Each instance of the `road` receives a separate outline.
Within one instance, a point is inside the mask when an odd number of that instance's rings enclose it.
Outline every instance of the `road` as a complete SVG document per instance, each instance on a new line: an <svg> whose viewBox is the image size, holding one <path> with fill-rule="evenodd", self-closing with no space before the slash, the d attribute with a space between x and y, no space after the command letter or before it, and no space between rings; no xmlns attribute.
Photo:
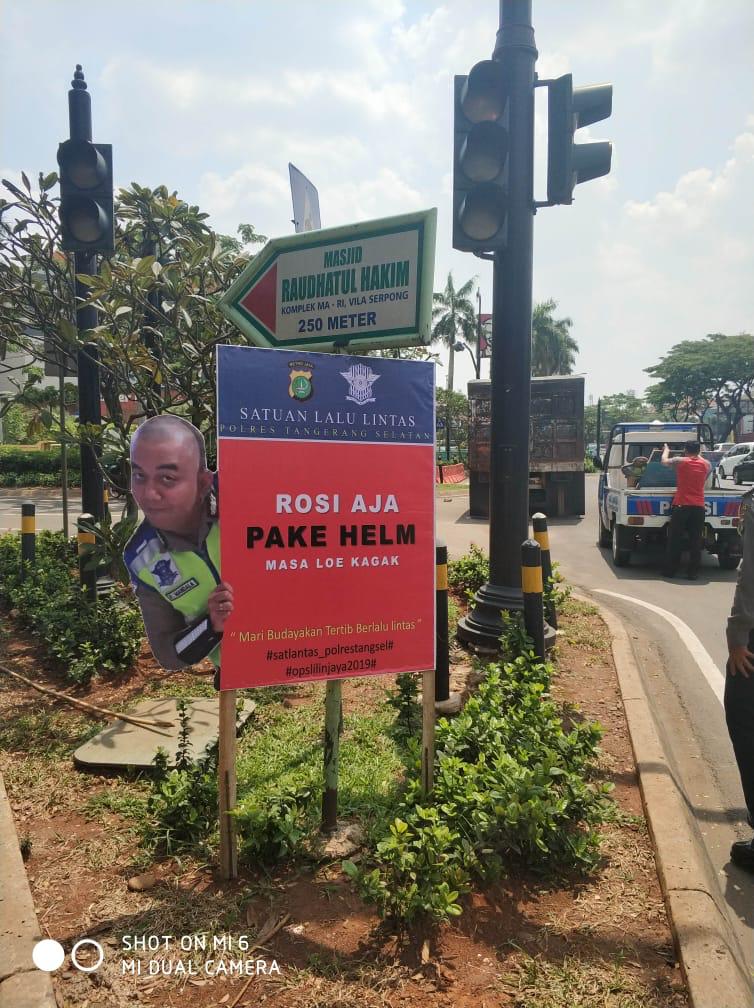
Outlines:
<svg viewBox="0 0 754 1008"><path fill-rule="evenodd" d="M551 554L569 583L586 591L618 613L628 630L673 770L704 844L711 874L715 877L747 967L751 967L754 920L750 877L728 862L732 840L750 836L737 771L726 728L722 703L726 650L724 632L737 574L719 569L714 557L705 554L699 581L661 579L658 558L633 558L630 567L615 569L612 564L610 550L597 547L597 474L587 477L587 513L584 518L554 519L549 523ZM488 548L488 525L485 520L469 518L466 493L439 493L437 501L437 535L447 543L451 560L467 551L470 542Z"/></svg>
<svg viewBox="0 0 754 1008"><path fill-rule="evenodd" d="M588 592L619 614L628 630L675 776L686 799L689 816L694 820L707 852L710 873L714 876L742 953L742 960L750 966L754 923L750 877L728 863L732 840L749 836L738 776L727 733L722 706L723 672L726 654L724 632L737 573L722 571L714 558L705 555L699 581L661 579L658 559L634 559L629 567L614 569L609 550L597 547L597 475L587 477L587 515L582 519L556 519L550 522L551 553L569 583ZM468 517L468 493L458 488L445 492L437 488L437 535L448 544L450 558L461 556L472 543L488 548L488 522ZM32 499L37 505L37 528L62 528L61 499L42 489L26 494L0 490L0 530L19 529L21 500ZM78 495L70 501L71 532L80 507Z"/></svg>

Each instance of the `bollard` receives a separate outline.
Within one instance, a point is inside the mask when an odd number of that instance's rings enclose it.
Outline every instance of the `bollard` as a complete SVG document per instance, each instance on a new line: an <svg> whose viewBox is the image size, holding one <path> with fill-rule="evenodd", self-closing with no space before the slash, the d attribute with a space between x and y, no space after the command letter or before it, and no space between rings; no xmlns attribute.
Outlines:
<svg viewBox="0 0 754 1008"><path fill-rule="evenodd" d="M24 565L27 561L31 567L35 562L36 531L35 506L33 502L26 501L21 504L21 577L25 577L25 569Z"/></svg>
<svg viewBox="0 0 754 1008"><path fill-rule="evenodd" d="M435 701L447 701L449 697L449 651L448 628L448 570L447 566L448 554L447 545L437 540L436 545L436 656L435 683Z"/></svg>
<svg viewBox="0 0 754 1008"><path fill-rule="evenodd" d="M551 593L551 587L552 569L547 522L546 516L540 512L532 516L533 530L533 536L540 546L543 584L547 592L544 603L547 622L553 629L557 629L557 613Z"/></svg>
<svg viewBox="0 0 754 1008"><path fill-rule="evenodd" d="M97 569L85 570L84 565L95 543L95 534L87 529L83 525L93 523L95 519L91 514L81 514L77 521L77 541L80 585L86 590L87 598L91 601L95 601L97 596Z"/></svg>
<svg viewBox="0 0 754 1008"><path fill-rule="evenodd" d="M522 581L524 620L527 633L534 643L535 654L544 662L546 656L543 603L542 595L543 591L540 544L533 540L526 540L521 545Z"/></svg>

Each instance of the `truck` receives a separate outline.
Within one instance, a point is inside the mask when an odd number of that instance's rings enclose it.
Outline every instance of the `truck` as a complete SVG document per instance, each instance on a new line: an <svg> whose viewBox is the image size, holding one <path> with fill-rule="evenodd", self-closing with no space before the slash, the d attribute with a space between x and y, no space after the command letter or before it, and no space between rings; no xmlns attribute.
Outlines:
<svg viewBox="0 0 754 1008"><path fill-rule="evenodd" d="M665 545L676 483L675 469L661 464L662 447L667 443L673 454L680 454L686 441L698 441L703 449L711 450L713 443L710 425L699 423L672 423L654 421L645 423L618 423L612 427L604 456L599 462L601 470L598 493L598 544L603 547L611 547L613 566L623 567L629 564L632 555ZM723 489L714 486L714 473L711 469L706 483L704 496L705 518L703 549L716 556L721 569L734 570L741 559L741 538L738 534L738 521L742 496L740 491ZM635 467L634 460L641 460Z"/></svg>
<svg viewBox="0 0 754 1008"><path fill-rule="evenodd" d="M558 375L532 378L531 383L529 447L529 504L531 512L541 511L550 516L584 515L585 507L584 412L584 376ZM491 384L488 379L468 382L468 394L470 419L468 464L469 468L469 510L471 516L487 518L489 514L491 416Z"/></svg>

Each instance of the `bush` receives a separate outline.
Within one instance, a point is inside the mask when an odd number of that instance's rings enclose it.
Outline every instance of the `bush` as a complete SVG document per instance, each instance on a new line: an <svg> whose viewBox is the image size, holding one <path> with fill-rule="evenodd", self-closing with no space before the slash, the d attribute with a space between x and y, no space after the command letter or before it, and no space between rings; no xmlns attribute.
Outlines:
<svg viewBox="0 0 754 1008"><path fill-rule="evenodd" d="M459 592L477 592L489 579L489 559L485 552L478 546L471 543L469 553L457 560L453 560L448 563L448 580L450 587Z"/></svg>
<svg viewBox="0 0 754 1008"><path fill-rule="evenodd" d="M166 751L160 748L154 759L155 775L147 802L147 817L143 830L144 842L162 856L196 850L211 834L217 826L218 804L217 773L217 746L202 760L194 762L191 753L192 746L189 736L188 706L186 700L178 700L177 705L180 729L174 770L168 768Z"/></svg>
<svg viewBox="0 0 754 1008"><path fill-rule="evenodd" d="M62 464L60 448L45 450L33 451L18 447L5 445L0 447L0 486L10 487L19 486L48 486L52 487L61 485ZM79 485L81 476L80 463L80 453L76 450L69 450L67 461L69 485Z"/></svg>
<svg viewBox="0 0 754 1008"><path fill-rule="evenodd" d="M66 677L73 683L87 682L96 671L107 670L115 673L129 669L140 647L143 628L141 616L130 592L118 591L106 599L89 602L79 584L72 548L61 533L43 531L37 534L36 559L34 566L26 565L22 578L20 540L16 534L0 535L0 599L12 607L19 622L45 643L50 654L66 666Z"/></svg>
<svg viewBox="0 0 754 1008"><path fill-rule="evenodd" d="M360 868L347 861L343 868L355 879L361 894L401 927L421 916L439 921L463 912L459 900L474 881L489 882L501 876L509 862L543 873L554 873L567 869L592 870L597 862L600 841L595 826L606 817L609 785L594 783L601 727L594 723L577 723L554 703L548 694L553 668L538 661L529 647L510 662L488 665L486 679L455 720L441 719L437 727L435 780L431 796L422 795L418 764L412 768L407 788L388 836L378 844L370 865ZM507 630L506 652L513 653L523 637L520 625L511 621Z"/></svg>

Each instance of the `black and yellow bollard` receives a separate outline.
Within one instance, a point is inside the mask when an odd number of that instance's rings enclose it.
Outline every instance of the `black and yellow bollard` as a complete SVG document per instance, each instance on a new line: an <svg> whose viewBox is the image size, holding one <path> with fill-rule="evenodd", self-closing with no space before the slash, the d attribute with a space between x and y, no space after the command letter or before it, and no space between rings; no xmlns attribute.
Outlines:
<svg viewBox="0 0 754 1008"><path fill-rule="evenodd" d="M26 501L21 504L21 578L25 577L25 565L34 566L35 560L36 532L35 506L33 502Z"/></svg>
<svg viewBox="0 0 754 1008"><path fill-rule="evenodd" d="M435 701L446 701L449 697L449 650L448 627L448 553L447 546L443 543L437 540L435 553L436 557L436 656L435 679Z"/></svg>
<svg viewBox="0 0 754 1008"><path fill-rule="evenodd" d="M525 540L521 547L523 607L526 632L533 642L536 655L544 662L546 656L545 647L545 630L543 604L543 587L540 546L535 540Z"/></svg>
<svg viewBox="0 0 754 1008"><path fill-rule="evenodd" d="M551 591L552 568L547 519L543 512L532 515L533 537L540 545L543 585L546 590L544 605L547 622L553 629L557 629L557 613Z"/></svg>
<svg viewBox="0 0 754 1008"><path fill-rule="evenodd" d="M95 518L90 514L81 514L77 521L77 538L79 573L79 583L86 591L87 596L90 601L95 601L97 596L97 573L96 568L85 570L86 562L95 545L95 534L84 526L93 524Z"/></svg>

